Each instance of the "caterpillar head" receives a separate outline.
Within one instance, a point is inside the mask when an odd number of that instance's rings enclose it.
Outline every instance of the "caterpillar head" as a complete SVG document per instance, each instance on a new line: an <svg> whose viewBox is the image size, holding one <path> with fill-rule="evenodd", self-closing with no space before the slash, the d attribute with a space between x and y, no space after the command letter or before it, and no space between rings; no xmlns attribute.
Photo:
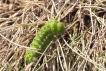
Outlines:
<svg viewBox="0 0 106 71"><path fill-rule="evenodd" d="M63 34L65 32L65 28L63 24L62 23L57 21L57 33L55 34L59 35Z"/></svg>
<svg viewBox="0 0 106 71"><path fill-rule="evenodd" d="M49 20L48 25L49 23L48 28L51 27L51 32L52 32L57 36L62 34L63 32L64 34L65 29L64 25L60 22L56 20L52 20L54 21L50 21Z"/></svg>

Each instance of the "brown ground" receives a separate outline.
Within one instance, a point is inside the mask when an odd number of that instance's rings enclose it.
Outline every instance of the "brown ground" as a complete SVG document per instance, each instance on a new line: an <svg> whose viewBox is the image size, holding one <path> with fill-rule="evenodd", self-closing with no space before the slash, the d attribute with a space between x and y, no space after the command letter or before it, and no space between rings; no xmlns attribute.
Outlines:
<svg viewBox="0 0 106 71"><path fill-rule="evenodd" d="M0 0L0 71L31 71L40 69L40 71L106 71L106 1L104 0L53 0L4 0ZM64 23L66 30L64 34L58 37L58 39L53 43L52 44L38 64L36 63L38 62L39 58L32 64L27 64L24 60L25 49L28 48L31 42L36 35L39 30L45 23L46 22L50 20L54 20L54 19L61 10L61 14L59 16L58 20ZM66 4L62 10L62 8L65 3L66 2ZM56 54L53 58L53 53L54 55L56 52ZM37 68L35 65L37 64ZM35 26L37 27L32 27Z"/></svg>

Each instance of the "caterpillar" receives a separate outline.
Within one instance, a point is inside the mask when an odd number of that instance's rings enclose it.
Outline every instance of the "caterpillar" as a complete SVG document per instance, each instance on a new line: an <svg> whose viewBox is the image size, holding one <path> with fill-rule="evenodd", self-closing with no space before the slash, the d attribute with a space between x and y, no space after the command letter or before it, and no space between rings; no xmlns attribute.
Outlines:
<svg viewBox="0 0 106 71"><path fill-rule="evenodd" d="M36 36L33 40L31 44L30 43L30 48L34 48L39 49L37 51L37 52L31 51L33 50L26 50L25 56L25 60L28 64L29 63L35 60L35 58L39 56L41 54L37 53L38 52L39 52L42 53L50 43L52 41L56 40L56 37L62 34L63 32L64 34L65 29L64 25L60 22L56 20L52 20L54 21L50 21L45 24L40 30Z"/></svg>

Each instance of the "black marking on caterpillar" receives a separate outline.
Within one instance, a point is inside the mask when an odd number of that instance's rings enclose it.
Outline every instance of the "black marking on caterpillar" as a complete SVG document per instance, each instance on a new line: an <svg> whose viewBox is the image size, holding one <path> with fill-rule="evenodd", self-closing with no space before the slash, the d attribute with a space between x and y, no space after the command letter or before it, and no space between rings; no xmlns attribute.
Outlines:
<svg viewBox="0 0 106 71"><path fill-rule="evenodd" d="M35 37L30 45L30 48L34 48L39 49L37 51L41 53L43 52L50 43L52 41L56 40L56 38L57 36L62 34L63 32L64 34L65 29L64 25L56 20L52 21L50 21L44 25L38 33L36 37ZM36 57L37 58L40 54L39 53L29 50L27 50L25 55L25 59L27 63L34 61Z"/></svg>

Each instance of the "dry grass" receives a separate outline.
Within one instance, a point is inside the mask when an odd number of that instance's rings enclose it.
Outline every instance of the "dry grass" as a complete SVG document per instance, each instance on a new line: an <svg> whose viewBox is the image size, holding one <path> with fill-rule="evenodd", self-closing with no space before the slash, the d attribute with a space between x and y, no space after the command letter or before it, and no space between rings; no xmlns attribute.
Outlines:
<svg viewBox="0 0 106 71"><path fill-rule="evenodd" d="M24 58L25 51L29 46L33 39L36 35L39 30L45 23L46 22L50 20L53 20L60 11L62 7L66 0L15 0L0 0L0 71L31 71L40 69L40 71L106 71L106 9L106 1L104 0L70 0L63 9L61 14L59 16L58 20L64 23L64 24L66 28L66 32L62 35L48 48L43 57L42 59L38 58L35 62L28 64L25 63ZM27 24L31 25L33 26L28 26Z"/></svg>

